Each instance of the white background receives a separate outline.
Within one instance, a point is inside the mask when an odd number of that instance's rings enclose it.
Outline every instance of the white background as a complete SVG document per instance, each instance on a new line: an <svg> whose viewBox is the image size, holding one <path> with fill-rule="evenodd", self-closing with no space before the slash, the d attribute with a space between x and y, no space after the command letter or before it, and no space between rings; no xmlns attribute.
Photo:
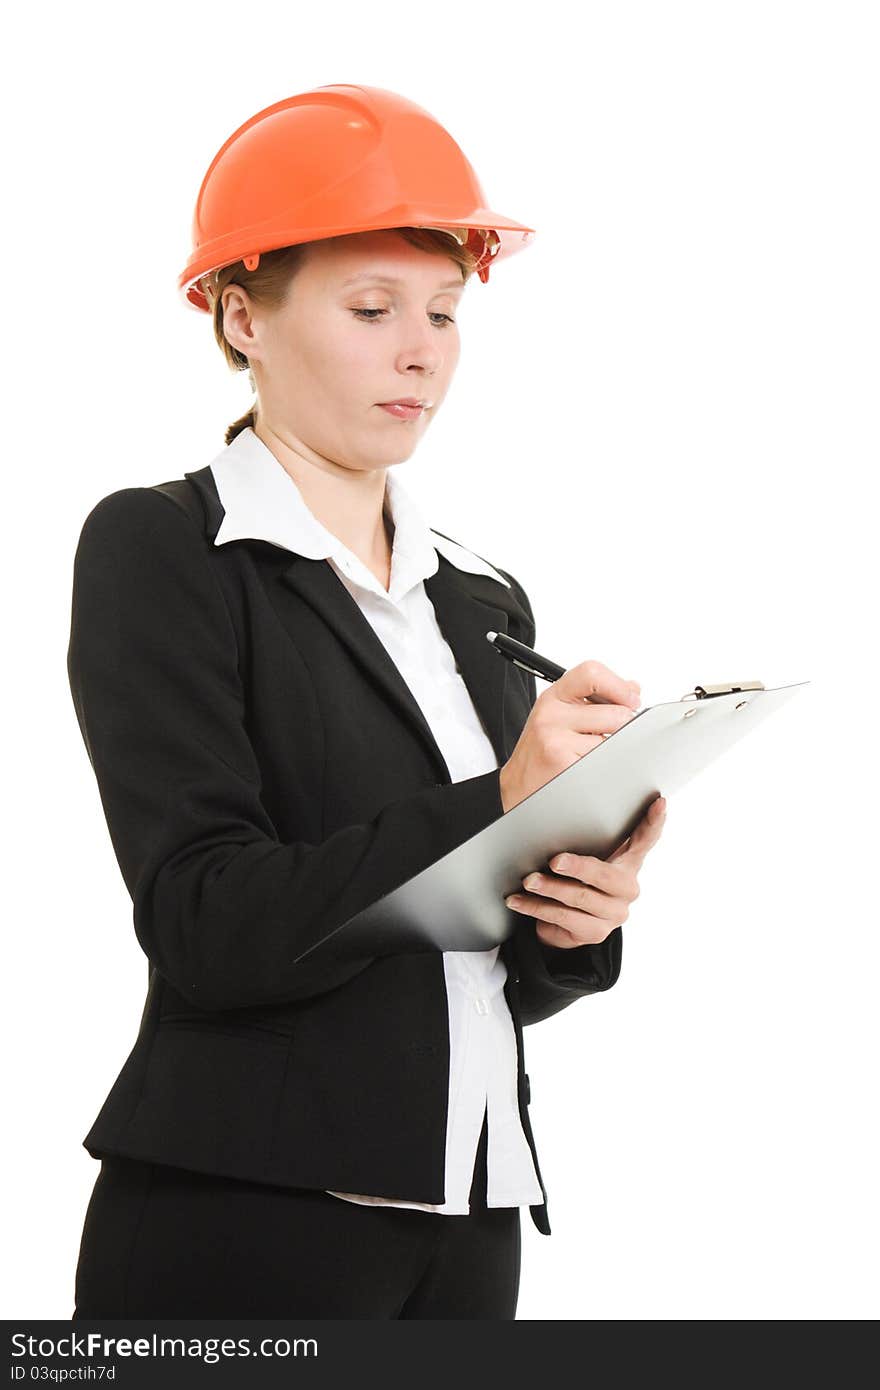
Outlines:
<svg viewBox="0 0 880 1390"><path fill-rule="evenodd" d="M134 1041L148 977L66 683L72 557L85 514L108 491L178 477L209 462L250 398L246 377L229 374L203 317L177 295L197 190L212 155L241 121L285 95L337 81L387 87L418 102L445 124L474 164L491 207L538 229L533 245L469 286L461 312L463 359L444 408L401 475L436 526L521 578L537 611L537 648L566 666L593 656L642 686L645 705L678 698L697 682L752 677L771 685L811 682L781 711L674 797L627 924L618 986L525 1031L535 1134L549 1198L549 1240L525 1217L519 1319L860 1319L877 1317L876 1023L878 988L876 841L878 210L877 8L853 3L620 3L507 7L230 5L216 0L130 13L107 4L18 8L4 93L5 617L5 932L7 1317L69 1317L82 1218L99 1166L80 1145Z"/></svg>

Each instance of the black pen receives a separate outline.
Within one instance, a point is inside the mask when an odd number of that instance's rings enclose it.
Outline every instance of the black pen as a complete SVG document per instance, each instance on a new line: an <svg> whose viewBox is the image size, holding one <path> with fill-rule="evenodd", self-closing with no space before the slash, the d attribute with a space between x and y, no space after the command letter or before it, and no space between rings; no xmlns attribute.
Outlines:
<svg viewBox="0 0 880 1390"><path fill-rule="evenodd" d="M565 672L566 668L559 665L542 656L524 644L503 634L490 631L486 635L488 640L499 653L514 664L534 675L551 682L558 680Z"/></svg>

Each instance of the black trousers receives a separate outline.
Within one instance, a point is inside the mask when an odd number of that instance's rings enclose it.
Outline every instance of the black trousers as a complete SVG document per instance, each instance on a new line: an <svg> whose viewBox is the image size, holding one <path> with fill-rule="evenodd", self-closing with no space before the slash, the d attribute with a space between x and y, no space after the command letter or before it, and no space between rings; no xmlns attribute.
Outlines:
<svg viewBox="0 0 880 1390"><path fill-rule="evenodd" d="M104 1158L87 1208L76 1271L74 1320L120 1317L243 1317L389 1319L514 1319L520 1282L521 1236L519 1207L486 1207L487 1120L484 1116L467 1215L445 1215L413 1209L356 1204L317 1190L266 1185L120 1157Z"/></svg>

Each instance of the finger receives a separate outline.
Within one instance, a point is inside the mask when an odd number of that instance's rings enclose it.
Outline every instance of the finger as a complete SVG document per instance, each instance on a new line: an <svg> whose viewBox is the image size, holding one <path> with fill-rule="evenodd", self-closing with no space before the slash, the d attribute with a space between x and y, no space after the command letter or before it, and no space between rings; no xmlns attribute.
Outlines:
<svg viewBox="0 0 880 1390"><path fill-rule="evenodd" d="M610 703L594 704L584 701L574 703L566 702L564 710L560 709L557 722L567 730L583 734L600 735L604 738L616 732L636 716L636 710L622 704Z"/></svg>
<svg viewBox="0 0 880 1390"><path fill-rule="evenodd" d="M580 946L601 944L620 923L615 924L604 919L594 918L585 914L579 914L579 921L568 926L564 923L544 917L536 919L536 931L539 937L550 944Z"/></svg>
<svg viewBox="0 0 880 1390"><path fill-rule="evenodd" d="M533 872L527 875L522 882L529 903L534 902L533 914L545 916L544 906L548 901L561 904L606 919L623 920L618 915L627 912L629 899L625 897L615 897L573 878L550 873ZM631 881L631 875L627 874L625 880L628 885Z"/></svg>
<svg viewBox="0 0 880 1390"><path fill-rule="evenodd" d="M567 670L550 688L558 699L577 702L586 700L591 702L616 704L637 708L640 701L640 691L636 682L629 682L618 676L601 662L589 659Z"/></svg>
<svg viewBox="0 0 880 1390"><path fill-rule="evenodd" d="M667 804L665 797L658 796L651 804L633 833L634 836L640 834L652 840L659 838L665 819Z"/></svg>
<svg viewBox="0 0 880 1390"><path fill-rule="evenodd" d="M543 921L536 921L536 935L548 945L569 949L584 944L584 943L575 939L565 928Z"/></svg>
<svg viewBox="0 0 880 1390"><path fill-rule="evenodd" d="M556 874L564 874L595 887L612 896L620 893L620 871L615 865L626 856L631 862L634 857L637 863L642 863L648 851L660 837L665 821L665 798L658 797L627 839L603 860L597 856L579 855L570 851L558 853L549 859L549 867Z"/></svg>
<svg viewBox="0 0 880 1390"><path fill-rule="evenodd" d="M620 871L607 861L596 856L580 855L569 850L552 856L549 861L549 867L555 875L562 875L599 890L605 894L613 896L617 894L620 884Z"/></svg>
<svg viewBox="0 0 880 1390"><path fill-rule="evenodd" d="M628 836L621 844L617 846L611 854L607 856L605 862L609 864L613 863L618 859L628 852L632 840L632 836Z"/></svg>
<svg viewBox="0 0 880 1390"><path fill-rule="evenodd" d="M660 838L666 821L666 798L658 797L651 805L645 815L636 827L630 838L630 846L626 853L630 858L635 857L639 862L643 861L649 851Z"/></svg>
<svg viewBox="0 0 880 1390"><path fill-rule="evenodd" d="M531 894L516 894L505 899L506 904L511 910L566 929L576 935L581 944L589 943L596 944L604 939L612 928L623 923L628 915L628 909L623 904L618 915L596 915L564 904L556 900Z"/></svg>

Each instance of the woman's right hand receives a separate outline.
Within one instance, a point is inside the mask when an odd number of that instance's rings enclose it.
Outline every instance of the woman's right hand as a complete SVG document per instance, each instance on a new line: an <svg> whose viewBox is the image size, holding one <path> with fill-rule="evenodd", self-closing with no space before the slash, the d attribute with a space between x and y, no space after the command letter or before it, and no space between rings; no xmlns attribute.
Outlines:
<svg viewBox="0 0 880 1390"><path fill-rule="evenodd" d="M505 813L567 768L633 718L640 705L640 688L637 682L622 680L599 661L587 660L568 670L538 695L517 743L508 761L501 767L500 790L503 809Z"/></svg>

